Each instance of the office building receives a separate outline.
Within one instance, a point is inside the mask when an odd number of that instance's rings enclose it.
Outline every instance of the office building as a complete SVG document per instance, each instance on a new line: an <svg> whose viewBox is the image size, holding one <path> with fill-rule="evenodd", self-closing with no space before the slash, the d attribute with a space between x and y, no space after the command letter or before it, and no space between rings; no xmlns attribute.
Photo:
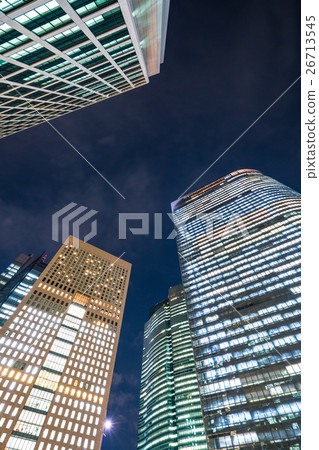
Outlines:
<svg viewBox="0 0 319 450"><path fill-rule="evenodd" d="M22 254L17 257L15 261L8 266L0 275L0 327L2 326L15 310L25 295L27 295L33 285L46 266L45 259L45 255L37 256L33 254Z"/></svg>
<svg viewBox="0 0 319 450"><path fill-rule="evenodd" d="M109 394L130 273L130 264L83 241L77 241L73 246L73 237L69 238L56 254L12 315L0 330L0 370L1 374L0 389L0 448L8 450L68 450L79 449L100 450Z"/></svg>
<svg viewBox="0 0 319 450"><path fill-rule="evenodd" d="M145 325L141 385L138 436L138 449L145 450L165 450L172 448L181 450L192 449L203 450L207 448L202 415L192 347L188 322L184 293L181 286L170 287L168 299L154 306L150 311L150 318Z"/></svg>
<svg viewBox="0 0 319 450"><path fill-rule="evenodd" d="M148 83L150 76L159 73L161 61L163 63L168 18L169 0L28 0L2 0L0 15L0 94L1 104L0 135L3 137L100 101Z"/></svg>
<svg viewBox="0 0 319 450"><path fill-rule="evenodd" d="M300 195L277 181L255 170L248 169L235 171L174 202L172 206L177 236L177 243L198 378L208 449L300 449Z"/></svg>

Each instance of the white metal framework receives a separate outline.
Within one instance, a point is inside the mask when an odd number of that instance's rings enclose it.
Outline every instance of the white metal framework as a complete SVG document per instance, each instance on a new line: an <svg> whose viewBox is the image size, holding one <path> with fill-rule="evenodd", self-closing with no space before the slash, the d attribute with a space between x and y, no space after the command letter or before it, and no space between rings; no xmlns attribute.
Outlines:
<svg viewBox="0 0 319 450"><path fill-rule="evenodd" d="M149 76L159 72L159 65L154 71L154 54L157 61L162 61L166 30L169 0L142 0L137 3L129 0L2 0L1 4L0 21L0 133L3 137L94 103L148 83ZM154 28L159 31L154 40Z"/></svg>

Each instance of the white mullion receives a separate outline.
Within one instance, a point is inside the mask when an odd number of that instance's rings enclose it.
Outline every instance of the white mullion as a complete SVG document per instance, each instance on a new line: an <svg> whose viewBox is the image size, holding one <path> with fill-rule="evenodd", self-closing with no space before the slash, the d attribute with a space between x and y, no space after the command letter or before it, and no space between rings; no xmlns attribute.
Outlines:
<svg viewBox="0 0 319 450"><path fill-rule="evenodd" d="M25 112L23 118L24 119L20 121L25 123L31 121L33 122L33 118L35 117L39 117L39 121L42 113L43 116L48 115L50 116L56 114L54 113L61 114L61 110L56 109L50 111L38 110L31 108L25 108ZM16 114L12 114L12 120L16 119L15 118L20 120L23 116ZM62 114L65 113L71 112L71 110L66 110L62 111ZM48 112L49 114L46 113Z"/></svg>
<svg viewBox="0 0 319 450"><path fill-rule="evenodd" d="M56 104L54 105L50 105L50 108L43 108L43 103L39 105L38 103L34 104L32 99L27 101L23 101L23 102L19 108L20 109L24 110L26 113L32 109L33 110L37 111L44 112L47 114L54 111L61 115L74 110L71 106L67 108ZM10 123L12 122L13 118L16 114L11 112L14 108L18 108L17 106L13 106L8 103L10 107L10 111L8 113L9 117L9 121L6 117L6 119L4 119ZM20 120L22 119L22 115L19 115ZM4 116L3 112L2 111L2 116ZM75 106L75 110L76 108L77 109L76 105ZM25 112L24 114L23 118L24 116L25 118ZM16 97L15 100L17 100Z"/></svg>
<svg viewBox="0 0 319 450"><path fill-rule="evenodd" d="M95 54L89 55L84 56L77 61L81 61L82 64L94 56L98 55L98 53L93 53ZM115 60L120 57L128 55L132 53L133 54L135 54L134 48L133 50L129 50L128 52L121 55L119 55L115 58L113 59ZM101 63L100 62L97 64L102 65L100 64L105 64L105 62ZM115 67L113 66L112 66L113 68ZM94 65L93 67L95 67Z"/></svg>
<svg viewBox="0 0 319 450"><path fill-rule="evenodd" d="M26 94L22 96L17 96L1 93L0 96L0 98L6 98L10 99L10 101L3 104L8 105L12 102L11 101L16 100L25 102L26 101L32 101L38 103L46 103L54 105L58 104L62 106L65 106L65 103L61 103L56 101L46 100L38 100L42 98L41 97L35 98L32 99L25 96ZM72 106L74 105L72 104L66 104ZM15 107L11 105L10 107L13 108ZM13 91L16 89L12 89Z"/></svg>
<svg viewBox="0 0 319 450"><path fill-rule="evenodd" d="M33 101L39 103L44 103L42 102L48 103L53 105L58 104L62 106L69 105L69 106L73 106L74 104L50 100L43 99L41 100L42 97L40 97L32 99L26 96L33 92L29 92L31 93L21 95L19 96L15 96L3 93L0 94L0 99L1 97L5 98L9 98L13 100L29 101ZM16 91L14 88L11 90ZM20 85L21 88L24 85ZM87 106L89 105L84 105Z"/></svg>
<svg viewBox="0 0 319 450"><path fill-rule="evenodd" d="M36 8L43 5L43 4L48 3L49 0L35 0L31 2L23 5L22 5L13 11L7 13L9 17L13 19L27 13Z"/></svg>
<svg viewBox="0 0 319 450"><path fill-rule="evenodd" d="M28 108L28 112L29 112L33 111L34 114L28 114L26 115L26 119L22 121L20 119L19 122L19 127L21 122L22 129L25 129L25 125L27 124L36 125L36 123L34 123L34 119L36 119L38 123L42 123L46 120L50 120L61 116L60 112L56 110L52 110L49 114L43 113L39 110L38 112L37 110L32 108ZM67 111L63 113L63 115L72 112L72 110L67 110Z"/></svg>
<svg viewBox="0 0 319 450"><path fill-rule="evenodd" d="M65 80L64 79L49 72L46 72L42 70L28 65L12 58L9 58L4 55L0 55L0 58L9 63L23 68L29 70L39 73L47 77L50 77L70 85L75 86L84 90L86 90L93 93L96 93L96 91L92 91L89 89L81 86L69 81ZM10 74L2 78L7 78L11 76L13 76L17 74L17 72L13 73L15 74Z"/></svg>
<svg viewBox="0 0 319 450"><path fill-rule="evenodd" d="M106 36L110 35L127 27L124 26L126 25L122 25L102 34L98 36L99 39ZM68 48L66 53L78 48L81 50L81 49L83 45L87 45L88 42L90 42L88 38L85 42L81 43L81 47L77 46L79 45L75 45L73 46ZM49 57L45 58L40 62L42 64L51 60L54 57ZM56 69L54 69L51 73L55 74L57 72L62 69L60 68ZM36 62L34 65L35 68L35 66L39 64L39 62ZM5 54L9 54L9 51L8 53ZM118 45L120 44L115 44ZM33 66L29 66L32 67L33 67Z"/></svg>
<svg viewBox="0 0 319 450"><path fill-rule="evenodd" d="M55 36L74 27L74 23L72 21L71 23L63 26L59 28L53 30L48 33L43 34L41 37L47 39ZM17 52L17 50L23 50L33 45L33 41L30 41L25 44L23 44L18 47L5 52L5 55L9 56ZM109 31L105 32L98 36L100 38L110 35L125 28L126 28L125 24L115 28ZM89 20L96 17L96 13L92 13L85 17L85 20ZM76 45L69 48L68 51L79 47ZM89 42L89 38L80 45L85 45ZM50 57L43 59L43 63L50 59Z"/></svg>
<svg viewBox="0 0 319 450"><path fill-rule="evenodd" d="M105 64L105 62L99 62L99 63L93 66L91 67L95 69L97 69L96 68ZM103 73L113 69L114 67L112 66L107 68L106 68L104 72L100 72ZM89 57L84 57L79 60L80 61L85 62L85 58L88 59L92 56L87 56ZM136 63L136 67L139 67L140 71L141 69L141 65L140 67L138 60ZM134 51L134 50L129 51L131 52L124 54L126 55L132 53L133 55ZM70 74L72 75L68 75L67 78L74 76L76 74ZM116 58L119 58L123 56L124 55L120 55ZM133 65L132 69L134 67ZM80 75L79 73L78 75Z"/></svg>
<svg viewBox="0 0 319 450"><path fill-rule="evenodd" d="M44 122L44 119L39 115L25 121L17 120L12 123L8 130L2 132L2 137L12 134L12 133L26 129ZM0 125L2 122L5 126L9 123L7 121L0 121Z"/></svg>
<svg viewBox="0 0 319 450"><path fill-rule="evenodd" d="M132 68L137 67L140 69L138 70L141 70L141 66L139 65L138 61L137 61L135 66L130 67ZM113 67L109 67L105 69L102 73L106 72L113 69L111 68ZM92 67L95 68L96 68L103 65L105 63L100 63L95 66Z"/></svg>
<svg viewBox="0 0 319 450"><path fill-rule="evenodd" d="M125 51L135 52L133 43L131 39L127 39L127 40L120 43L116 44L108 49L111 50L116 50L117 48L120 49L120 47L130 43L131 45L132 43L133 49L131 50L127 50ZM114 59L118 58L116 57L118 56L114 57ZM122 55L119 56L123 56L125 53Z"/></svg>
<svg viewBox="0 0 319 450"><path fill-rule="evenodd" d="M22 6L19 8L7 13L8 17L14 19L30 11L35 9L40 6L49 2L51 0L36 0L32 2ZM95 10L95 11L88 14L85 18L94 18L95 16L103 14L112 10L118 7L117 3L115 3L100 9ZM66 24L67 30L69 27L69 23L67 26ZM64 26L59 29L60 30L65 27ZM51 34L51 30L50 32L47 34ZM27 9L27 11L23 10Z"/></svg>
<svg viewBox="0 0 319 450"><path fill-rule="evenodd" d="M0 20L4 22L16 30L25 35L34 41L38 43L43 47L65 60L78 67L85 72L98 79L104 84L108 85L111 88L120 93L121 91L114 86L113 86L105 80L97 76L93 73L59 50L55 47L44 40L17 22L11 19L6 15L0 11Z"/></svg>
<svg viewBox="0 0 319 450"><path fill-rule="evenodd" d="M69 98L73 99L77 99L81 101L83 101L83 97L76 95L68 94L64 93L59 90L50 90L43 87L34 86L30 84L28 84L33 82L33 80L30 80L30 82L22 84L23 83L13 82L13 81L2 78L1 80L0 78L0 83L6 84L12 87L13 86L17 86L29 89L35 91L41 91L45 93L46 94L60 95ZM12 90L16 90L13 88L8 90L4 92L9 92ZM91 93L95 95L95 91L90 91ZM63 89L63 87L62 87L58 89Z"/></svg>
<svg viewBox="0 0 319 450"><path fill-rule="evenodd" d="M132 12L130 2L127 0L118 0L119 5L128 30L137 56L139 61L147 84L149 81L148 73L145 60L144 55L141 48L139 35L134 18Z"/></svg>
<svg viewBox="0 0 319 450"><path fill-rule="evenodd" d="M5 109L8 111L2 111L1 115L2 114L13 116L18 114L11 111L14 109L18 109L23 111L27 109L26 107L20 106L8 106L10 107L4 105L0 105L0 109ZM46 110L46 111L50 111L52 110L51 106L50 108L43 108L43 105L41 108L41 111ZM63 107L62 107L58 110L63 110ZM67 111L69 109L64 109L64 111ZM28 109L30 109L29 107Z"/></svg>
<svg viewBox="0 0 319 450"><path fill-rule="evenodd" d="M55 74L63 69L61 68L54 69L52 72L45 72L40 69L37 69L36 65L42 64L51 60L57 56L55 55L50 56L52 57L48 57L36 62L33 65L27 66L29 70L33 70L33 68L37 71L39 70L49 75L51 74ZM125 24L115 28L98 36L99 38L107 36L112 34L125 28ZM6 56L12 54L16 53L17 48L13 50L5 53ZM33 44L32 40L28 45L19 47L19 49L23 49L29 47ZM69 48L68 52L79 47L76 45ZM64 79L68 79L76 74L71 74ZM88 40L81 44L81 46L86 44L90 41ZM110 48L113 48L122 44L122 43L118 44L114 44L116 45ZM15 72L15 74L21 73L23 70ZM10 58L10 62L13 61L18 61ZM101 95L96 91L92 91L96 94ZM75 66L69 63L71 68ZM3 53L0 57L4 59ZM23 63L19 61L19 64L25 64ZM98 63L101 64L106 64L104 63ZM64 68L69 67L68 65ZM127 41L123 41L123 43L126 42ZM84 89L86 87L81 87ZM130 37L127 38L130 40ZM71 28L71 24L70 26L69 28ZM94 68L96 67L98 66L94 66ZM80 70L80 69L76 66Z"/></svg>
<svg viewBox="0 0 319 450"><path fill-rule="evenodd" d="M10 111L6 112L7 111L2 111L1 114L3 117L8 116L11 118L10 119L14 120L14 118L18 118L21 119L21 118L25 119L29 115L25 113L31 112L32 109L37 115L37 111L30 108L31 107L27 108L26 107L24 108L20 108L21 110L21 114L20 114L17 112L14 113ZM65 113L71 111L68 109L60 109L56 108L55 111ZM41 113L44 112L52 112L52 109L49 109L51 110L41 108Z"/></svg>
<svg viewBox="0 0 319 450"><path fill-rule="evenodd" d="M86 24L67 1L68 0L56 0L60 6L69 16L73 21L89 39L99 50L102 55L106 58L130 85L134 88L134 86L129 79L108 52L103 46L100 42L95 36Z"/></svg>
<svg viewBox="0 0 319 450"><path fill-rule="evenodd" d="M45 94L57 95L57 91L51 91L47 89L26 84L23 84L18 82L10 81L5 79L1 80L0 78L0 82L1 82L10 86L16 86L29 89L33 91L39 91L47 93ZM67 97L73 99L84 100L80 97L74 96L67 94L59 93L58 95L66 96ZM66 103L64 104L68 104L70 103Z"/></svg>
<svg viewBox="0 0 319 450"><path fill-rule="evenodd" d="M103 65L107 62L104 61L103 62L99 62L95 65L91 67L93 68L96 68L101 65ZM109 69L108 70L114 69L114 67L112 66L107 68ZM88 59L91 57L85 57L82 59L86 58Z"/></svg>
<svg viewBox="0 0 319 450"><path fill-rule="evenodd" d="M27 121L27 126L24 125L24 122L19 121L19 126L17 127L10 127L9 131L7 131L4 133L2 133L2 137L7 136L13 133L17 132L22 131L25 129L30 128L34 126L52 119L61 117L66 114L68 114L73 111L72 110L68 112L65 112L67 113L60 115L62 114L57 113L51 118L44 118L39 115L39 120L35 121ZM99 98L98 102L102 101ZM115 95L119 95L116 92ZM7 122L4 123L7 124ZM0 122L1 124L1 119Z"/></svg>
<svg viewBox="0 0 319 450"><path fill-rule="evenodd" d="M26 116L26 119L22 121L24 124L29 123L33 125L34 121L33 119L36 118L39 123L41 123L45 120L50 120L60 116L61 114L60 110L54 109L49 112L42 112L40 109L38 110L34 108L28 108L30 113L32 110L34 114L30 114ZM63 114L67 114L73 111L70 109L62 113L63 116Z"/></svg>
<svg viewBox="0 0 319 450"><path fill-rule="evenodd" d="M132 50L130 50L126 53L116 56L115 59L118 59L124 56L129 56L127 55L134 54L136 57L136 53L134 49Z"/></svg>

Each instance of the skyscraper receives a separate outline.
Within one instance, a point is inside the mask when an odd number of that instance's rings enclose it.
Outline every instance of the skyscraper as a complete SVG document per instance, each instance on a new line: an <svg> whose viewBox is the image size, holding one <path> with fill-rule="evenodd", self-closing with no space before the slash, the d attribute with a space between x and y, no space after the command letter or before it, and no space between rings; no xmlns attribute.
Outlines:
<svg viewBox="0 0 319 450"><path fill-rule="evenodd" d="M201 401L209 449L257 448L300 449L300 255L300 195L277 181L256 171L247 169L233 172L174 202L172 206L177 235L177 243L200 390Z"/></svg>
<svg viewBox="0 0 319 450"><path fill-rule="evenodd" d="M110 387L130 274L130 264L89 244L79 241L79 248L72 245L74 239L70 236L68 243L62 246L35 283L33 287L0 331L0 369L1 373L0 390L0 447L9 450L49 450L79 449L100 450Z"/></svg>
<svg viewBox="0 0 319 450"><path fill-rule="evenodd" d="M135 88L143 85L149 82L149 77L159 72L164 55L169 5L169 0L28 0L2 0L0 16L0 44L1 104L0 135L5 136Z"/></svg>
<svg viewBox="0 0 319 450"><path fill-rule="evenodd" d="M176 286L169 289L169 298L154 306L150 311L150 318L145 325L139 417L138 440L138 449L145 450L166 450L170 448L175 448L180 450L193 449L203 450L207 448L202 415L192 347L191 342L184 294L182 286Z"/></svg>
<svg viewBox="0 0 319 450"><path fill-rule="evenodd" d="M11 315L24 297L28 293L35 282L46 266L43 255L39 256L39 257L33 254L22 254L17 257L15 261L6 268L3 273L0 274L0 328Z"/></svg>

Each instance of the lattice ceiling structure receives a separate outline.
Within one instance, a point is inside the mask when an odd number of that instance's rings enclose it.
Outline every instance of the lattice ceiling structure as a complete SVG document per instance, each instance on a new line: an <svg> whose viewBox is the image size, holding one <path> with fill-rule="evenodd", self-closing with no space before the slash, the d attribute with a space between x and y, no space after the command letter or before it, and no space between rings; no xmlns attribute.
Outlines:
<svg viewBox="0 0 319 450"><path fill-rule="evenodd" d="M169 5L169 0L50 0L1 0L0 6L0 137L6 136L148 83L149 77L159 72L164 55Z"/></svg>

